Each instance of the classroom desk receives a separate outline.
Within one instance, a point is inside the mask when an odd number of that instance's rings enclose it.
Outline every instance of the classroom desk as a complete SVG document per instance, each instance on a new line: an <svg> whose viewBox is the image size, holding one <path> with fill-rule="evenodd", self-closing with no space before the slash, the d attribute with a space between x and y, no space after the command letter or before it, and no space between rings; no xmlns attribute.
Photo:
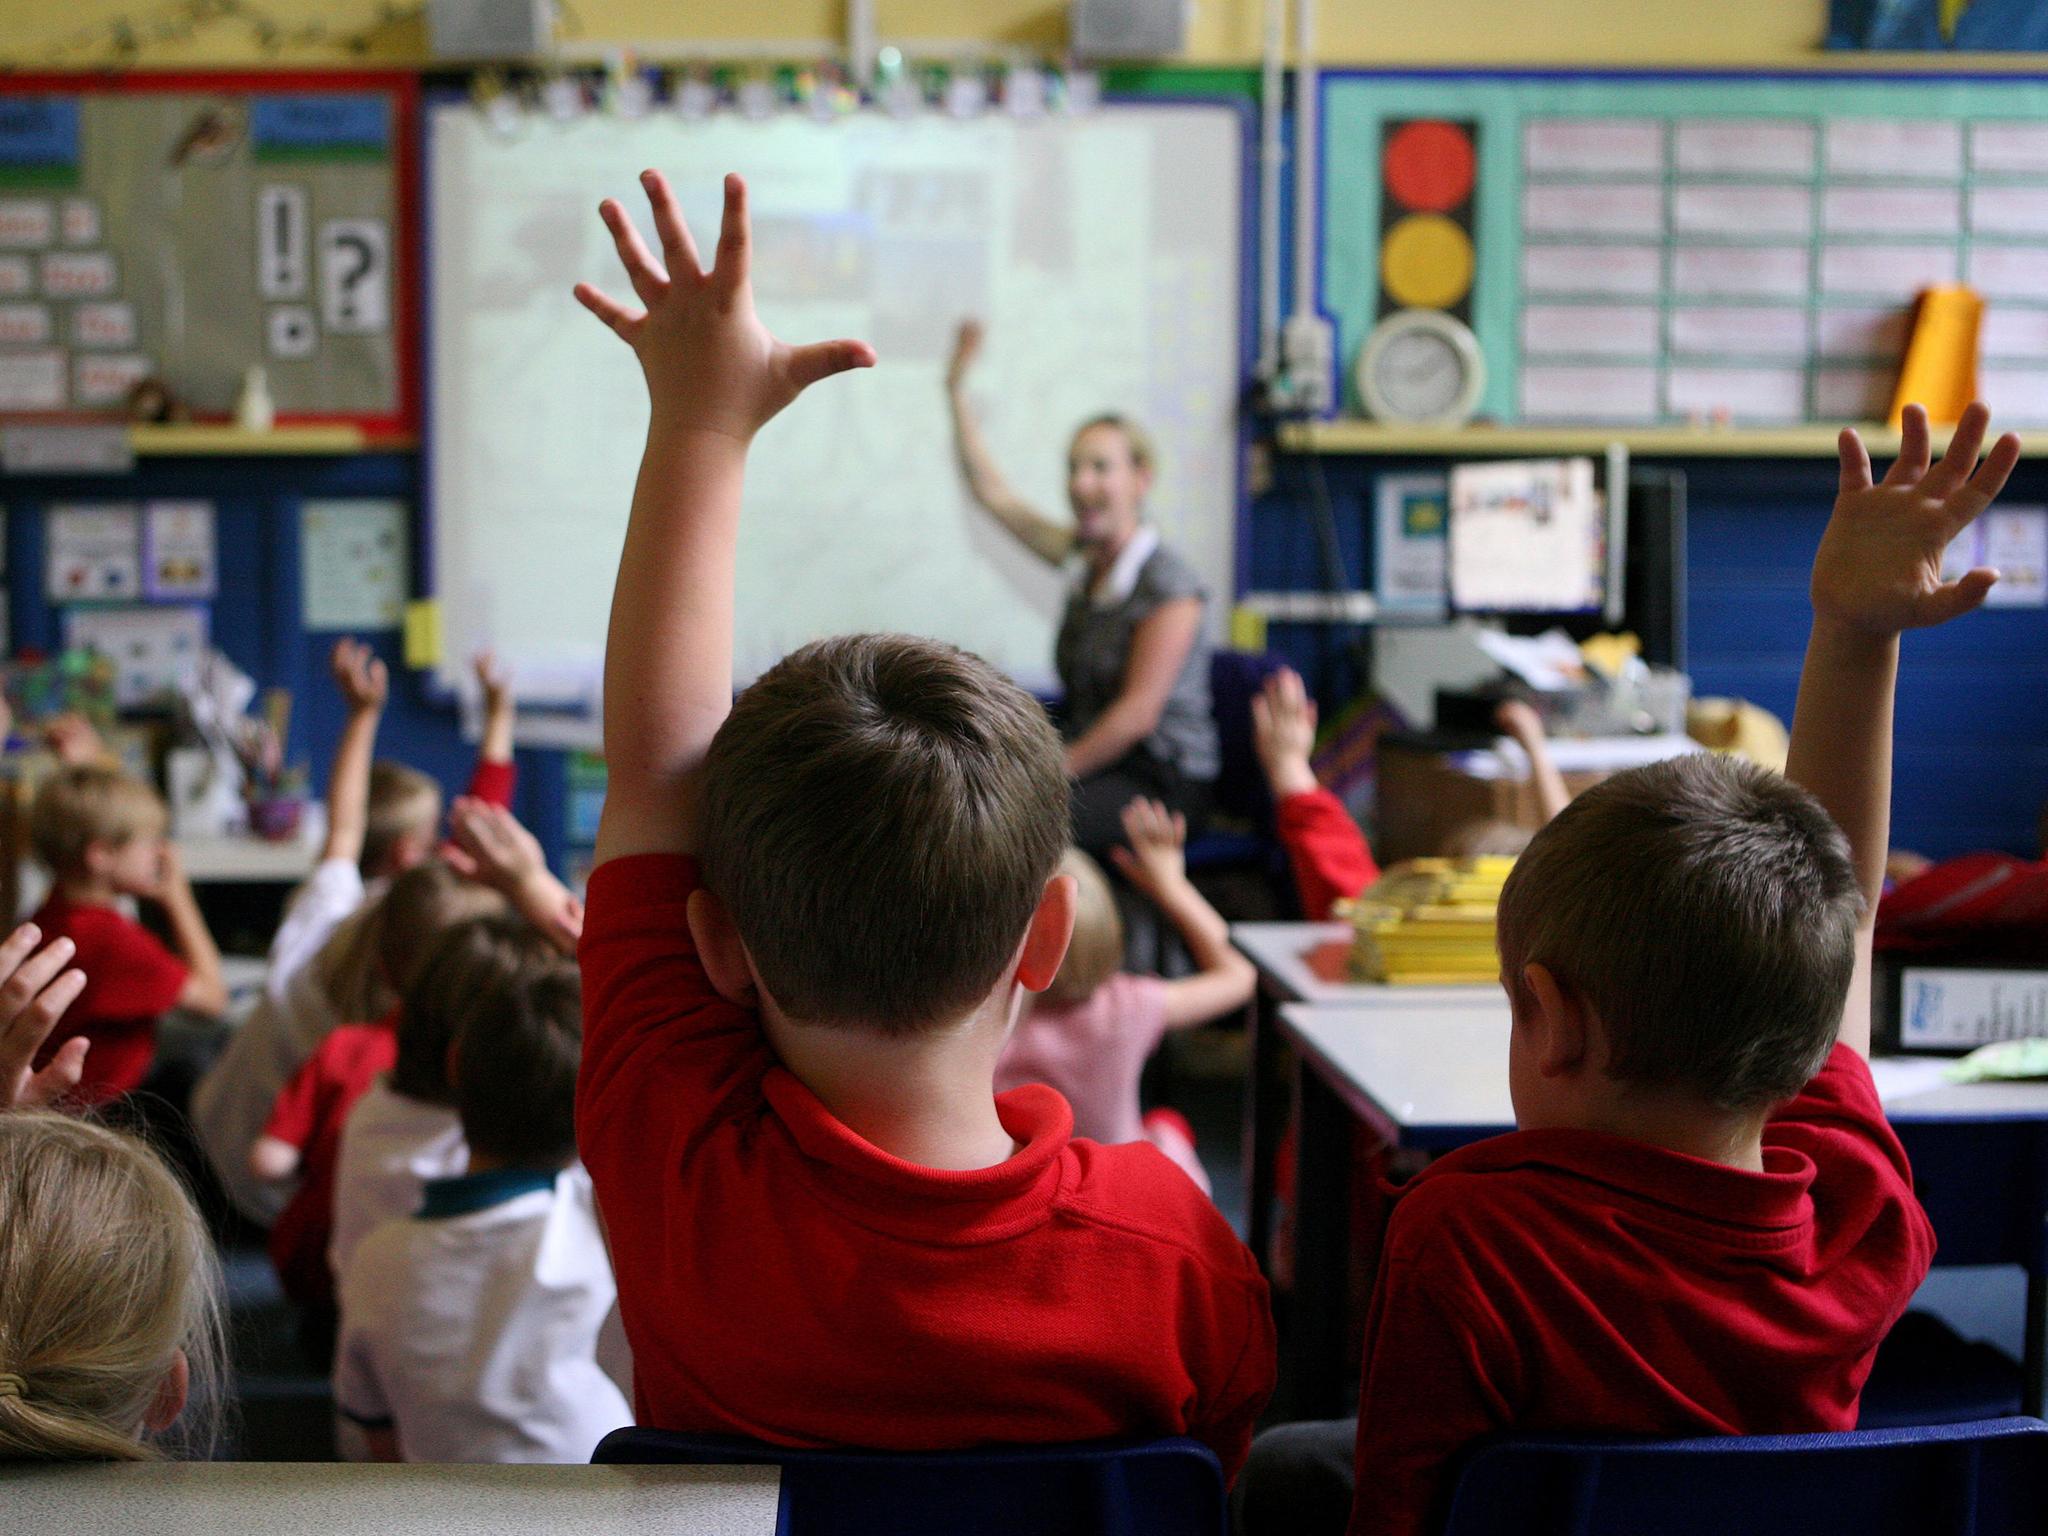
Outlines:
<svg viewBox="0 0 2048 1536"><path fill-rule="evenodd" d="M1284 1064L1288 1049L1279 1029L1279 1009L1290 1004L1409 1007L1481 1002L1501 995L1497 986L1401 987L1355 983L1346 978L1353 926L1343 922L1244 922L1231 926L1231 940L1259 972L1259 989L1248 1023L1251 1062L1246 1085L1243 1156L1247 1192L1248 1244L1263 1266L1268 1258L1273 1213L1276 1152L1285 1124L1292 1087Z"/></svg>
<svg viewBox="0 0 2048 1536"><path fill-rule="evenodd" d="M1351 1238L1353 1130L1361 1123L1386 1144L1435 1154L1513 1128L1506 1068L1509 1026L1506 998L1497 993L1494 1002L1394 1010L1383 1007L1289 1005L1281 1011L1280 1031L1301 1058L1294 1306L1281 1360L1283 1402L1291 1417L1333 1417L1346 1402L1346 1285ZM2048 1083L1934 1084L1935 1067L1915 1058L1873 1064L1888 1115L1914 1164L1916 1188L1937 1231L1940 1264L2020 1264L2028 1274L2023 1411L2040 1415L2048 1350Z"/></svg>
<svg viewBox="0 0 2048 1536"><path fill-rule="evenodd" d="M317 860L319 847L303 840L271 841L248 836L220 836L177 839L187 876L193 884L265 884L296 885L310 875Z"/></svg>

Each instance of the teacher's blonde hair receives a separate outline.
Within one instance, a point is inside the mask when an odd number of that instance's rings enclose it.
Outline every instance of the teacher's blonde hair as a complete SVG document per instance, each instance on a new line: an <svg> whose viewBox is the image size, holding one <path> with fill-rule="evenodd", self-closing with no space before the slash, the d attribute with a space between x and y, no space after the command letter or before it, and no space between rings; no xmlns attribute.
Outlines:
<svg viewBox="0 0 2048 1536"><path fill-rule="evenodd" d="M0 1460L152 1460L171 1452L204 1459L217 1437L223 1357L219 1267L209 1235L188 1194L160 1158L143 1142L90 1121L45 1111L0 1112ZM173 1429L152 1436L147 1423L182 1350L190 1373L186 1409Z"/></svg>
<svg viewBox="0 0 2048 1536"><path fill-rule="evenodd" d="M1069 444L1076 443L1087 432L1100 428L1113 429L1123 436L1133 465L1141 471L1152 473L1157 470L1157 457L1153 440L1144 428L1128 416L1115 412L1103 412L1083 421L1074 431Z"/></svg>

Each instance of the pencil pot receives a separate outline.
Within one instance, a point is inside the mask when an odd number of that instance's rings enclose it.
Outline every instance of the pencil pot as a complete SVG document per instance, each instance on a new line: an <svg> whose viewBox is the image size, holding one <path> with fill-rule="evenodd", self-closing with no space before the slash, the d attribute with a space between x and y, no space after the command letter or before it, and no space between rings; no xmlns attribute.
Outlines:
<svg viewBox="0 0 2048 1536"><path fill-rule="evenodd" d="M289 841L296 837L306 809L306 798L302 793L266 797L252 797L248 802L249 823L251 831L261 839L281 842Z"/></svg>

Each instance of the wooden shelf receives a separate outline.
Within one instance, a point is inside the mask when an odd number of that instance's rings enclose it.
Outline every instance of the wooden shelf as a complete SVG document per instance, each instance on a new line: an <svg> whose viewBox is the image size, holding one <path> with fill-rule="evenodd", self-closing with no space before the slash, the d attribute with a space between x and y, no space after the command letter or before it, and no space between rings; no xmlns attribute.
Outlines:
<svg viewBox="0 0 2048 1536"><path fill-rule="evenodd" d="M286 426L253 433L229 425L207 424L132 425L129 432L137 456L234 456L343 455L374 451L408 451L417 445L412 437L372 437L354 425Z"/></svg>
<svg viewBox="0 0 2048 1536"><path fill-rule="evenodd" d="M1632 456L1647 458L1733 457L1834 459L1840 426L1820 425L1773 429L1541 427L1476 425L1460 428L1403 428L1356 418L1289 424L1281 429L1280 446L1294 452L1380 456L1461 458L1500 455L1549 456L1602 453L1612 442L1624 445ZM1859 424L1865 442L1874 458L1897 452L1899 435L1877 424ZM1950 429L1938 428L1933 435L1938 448L1946 444Z"/></svg>

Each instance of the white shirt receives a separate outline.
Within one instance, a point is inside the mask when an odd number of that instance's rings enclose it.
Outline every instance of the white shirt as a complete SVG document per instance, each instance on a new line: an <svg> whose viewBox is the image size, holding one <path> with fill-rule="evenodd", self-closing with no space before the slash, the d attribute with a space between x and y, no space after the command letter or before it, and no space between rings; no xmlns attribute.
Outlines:
<svg viewBox="0 0 2048 1536"><path fill-rule="evenodd" d="M1148 523L1141 523L1100 579L1092 582L1085 562L1079 566L1075 584L1087 584L1091 604L1098 607L1113 607L1128 600L1134 592L1140 573L1161 542L1159 531Z"/></svg>
<svg viewBox="0 0 2048 1536"><path fill-rule="evenodd" d="M455 1110L399 1095L381 1079L358 1100L344 1125L337 1156L330 1263L336 1277L347 1275L356 1246L385 1222L410 1217L419 1209L425 1183L461 1174L467 1166L467 1148Z"/></svg>
<svg viewBox="0 0 2048 1536"><path fill-rule="evenodd" d="M599 1336L616 1309L616 1293L587 1174L575 1166L551 1177L509 1170L435 1182L419 1215L385 1224L363 1241L341 1283L342 1326L336 1353L335 1392L340 1411L365 1428L394 1427L406 1461L444 1463L587 1463L600 1438L633 1419L620 1385L598 1365Z"/></svg>
<svg viewBox="0 0 2048 1536"><path fill-rule="evenodd" d="M364 904L368 894L359 869L353 860L329 859L321 862L291 900L271 947L263 994L247 1018L235 1029L224 1051L193 1090L189 1112L198 1138L235 1205L251 1219L266 1226L274 1222L291 1193L289 1186L256 1180L248 1168L248 1151L267 1123L278 1094L332 1029L341 1023L309 965L338 927Z"/></svg>

